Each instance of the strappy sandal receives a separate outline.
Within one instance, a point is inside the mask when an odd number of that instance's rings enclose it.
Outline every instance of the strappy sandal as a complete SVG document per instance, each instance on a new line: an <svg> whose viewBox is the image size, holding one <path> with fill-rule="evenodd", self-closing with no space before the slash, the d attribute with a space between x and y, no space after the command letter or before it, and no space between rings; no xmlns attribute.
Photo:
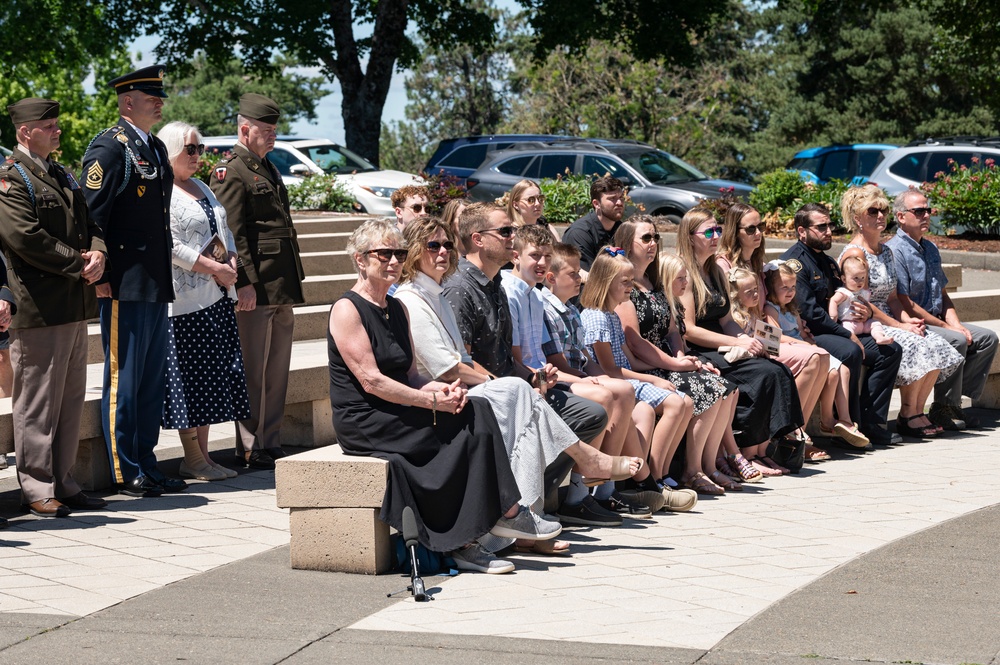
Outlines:
<svg viewBox="0 0 1000 665"><path fill-rule="evenodd" d="M628 456L616 456L612 458L612 469L610 478L583 478L583 484L587 487L594 487L610 481L623 481L633 477L634 474L630 471L630 462L632 458ZM640 458L640 463L636 471L637 474L644 467L644 461Z"/></svg>
<svg viewBox="0 0 1000 665"><path fill-rule="evenodd" d="M925 415L921 413L908 417L898 416L896 420L896 427L898 434L916 438L936 438L939 433L938 429L932 426L928 427L924 426L912 427L909 423L924 416Z"/></svg>
<svg viewBox="0 0 1000 665"><path fill-rule="evenodd" d="M681 486L693 490L698 494L711 495L716 496L725 494L725 490L721 487L713 482L703 473L700 472L687 480L682 480Z"/></svg>
<svg viewBox="0 0 1000 665"><path fill-rule="evenodd" d="M804 459L808 462L818 462L830 460L831 456L825 451L811 444L807 444L804 453Z"/></svg>
<svg viewBox="0 0 1000 665"><path fill-rule="evenodd" d="M730 467L738 473L738 477L741 482L748 483L758 483L763 482L764 475L758 470L741 454L727 455L726 459Z"/></svg>
<svg viewBox="0 0 1000 665"><path fill-rule="evenodd" d="M709 475L710 480L721 487L727 492L734 491L739 492L743 491L743 485L733 480L718 470Z"/></svg>
<svg viewBox="0 0 1000 665"><path fill-rule="evenodd" d="M774 477L783 475L780 471L767 464L760 457L756 457L750 461L754 468L762 475L766 478L769 477Z"/></svg>

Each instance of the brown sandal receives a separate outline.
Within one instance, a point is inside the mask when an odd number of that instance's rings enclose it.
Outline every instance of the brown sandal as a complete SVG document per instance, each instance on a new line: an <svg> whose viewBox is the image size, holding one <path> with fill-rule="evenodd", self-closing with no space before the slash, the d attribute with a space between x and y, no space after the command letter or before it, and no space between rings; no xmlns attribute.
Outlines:
<svg viewBox="0 0 1000 665"><path fill-rule="evenodd" d="M732 491L743 491L743 485L727 476L727 475L717 470L709 476L710 480L721 487L727 492Z"/></svg>
<svg viewBox="0 0 1000 665"><path fill-rule="evenodd" d="M725 493L724 489L710 480L704 473L699 472L694 476L686 480L682 480L681 485L686 488L693 490L699 494L718 496Z"/></svg>

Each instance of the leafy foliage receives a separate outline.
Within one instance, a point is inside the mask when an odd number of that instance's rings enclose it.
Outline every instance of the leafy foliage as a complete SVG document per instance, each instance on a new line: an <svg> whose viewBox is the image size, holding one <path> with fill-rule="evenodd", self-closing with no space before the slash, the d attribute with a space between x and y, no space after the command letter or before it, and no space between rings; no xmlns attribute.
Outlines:
<svg viewBox="0 0 1000 665"><path fill-rule="evenodd" d="M558 224L563 223L571 223L585 214L591 209L590 187L591 179L585 175L578 175L569 174L553 179L542 179L539 183L539 187L545 198L544 214L547 221Z"/></svg>
<svg viewBox="0 0 1000 665"><path fill-rule="evenodd" d="M430 194L429 202L432 214L439 214L447 203L454 199L466 197L466 189L459 179L454 177L440 174L431 176L424 175L426 186Z"/></svg>
<svg viewBox="0 0 1000 665"><path fill-rule="evenodd" d="M923 184L921 189L940 211L941 223L948 228L963 227L967 230L989 234L1000 234L1000 171L993 159L986 159L982 165L977 158L973 158L973 167L969 168L949 160L950 173L938 173L936 182Z"/></svg>
<svg viewBox="0 0 1000 665"><path fill-rule="evenodd" d="M320 210L338 212L351 212L355 211L356 202L344 184L338 181L334 175L327 175L315 174L306 178L301 182L288 187L290 207L295 210Z"/></svg>
<svg viewBox="0 0 1000 665"><path fill-rule="evenodd" d="M823 185L803 182L798 172L780 169L762 175L756 188L751 192L749 201L760 213L764 221L773 228L782 228L792 231L794 214L802 206L809 203L819 203L829 208L831 221L836 225L841 224L840 203L841 198L850 185L837 179Z"/></svg>

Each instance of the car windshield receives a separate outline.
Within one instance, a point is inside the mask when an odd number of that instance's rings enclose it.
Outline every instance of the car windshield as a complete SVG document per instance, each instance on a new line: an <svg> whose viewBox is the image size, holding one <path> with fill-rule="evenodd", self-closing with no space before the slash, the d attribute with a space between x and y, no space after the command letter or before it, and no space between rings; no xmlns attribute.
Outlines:
<svg viewBox="0 0 1000 665"><path fill-rule="evenodd" d="M658 150L620 154L621 158L634 168L641 172L651 182L657 184L669 184L708 179L707 175L680 159L668 153Z"/></svg>
<svg viewBox="0 0 1000 665"><path fill-rule="evenodd" d="M375 166L362 157L343 147L333 144L322 144L308 147L296 146L300 151L304 153L318 166L326 173L335 175L348 174L355 172L365 172L379 170Z"/></svg>

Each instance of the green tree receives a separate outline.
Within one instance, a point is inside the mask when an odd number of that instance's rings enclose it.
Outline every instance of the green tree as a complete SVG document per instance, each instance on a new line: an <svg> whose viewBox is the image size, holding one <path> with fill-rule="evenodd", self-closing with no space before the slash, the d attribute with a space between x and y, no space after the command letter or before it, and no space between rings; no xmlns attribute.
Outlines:
<svg viewBox="0 0 1000 665"><path fill-rule="evenodd" d="M418 135L413 123L395 121L397 122L383 124L380 139L380 151L383 169L392 169L414 174L422 172L430 155L429 148L423 138Z"/></svg>
<svg viewBox="0 0 1000 665"><path fill-rule="evenodd" d="M246 92L256 92L281 101L282 112L278 127L279 133L287 133L293 121L301 118L316 119L315 109L318 102L326 93L322 88L325 78L305 76L291 71L297 64L293 59L279 55L272 59L272 67L262 72L247 72L239 59L233 58L217 66L211 63L200 52L185 70L187 75L165 77L165 86L169 95L169 103L164 106L164 121L181 120L196 125L205 136L235 134L239 97Z"/></svg>

